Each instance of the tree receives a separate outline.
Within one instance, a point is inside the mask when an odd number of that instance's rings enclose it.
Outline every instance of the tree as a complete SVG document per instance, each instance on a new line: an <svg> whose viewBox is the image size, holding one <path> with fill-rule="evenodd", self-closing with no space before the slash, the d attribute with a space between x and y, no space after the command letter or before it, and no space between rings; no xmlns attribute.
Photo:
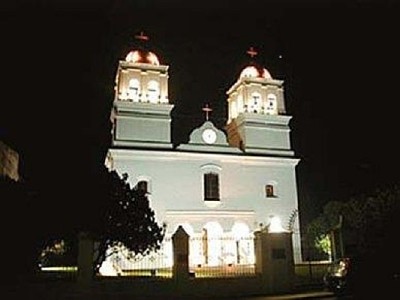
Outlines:
<svg viewBox="0 0 400 300"><path fill-rule="evenodd" d="M100 267L101 262L105 259L108 249L121 244L135 255L145 255L151 252L160 249L165 231L165 226L159 226L156 221L154 212L150 207L146 193L139 189L130 186L127 173L121 176L115 171L110 171L106 170L103 188L104 196L103 201L103 213L101 226L97 228L96 236L99 242L99 251L96 262L96 270Z"/></svg>
<svg viewBox="0 0 400 300"><path fill-rule="evenodd" d="M344 212L345 219L350 232L352 233L351 238L356 244L355 251L356 249L357 254L366 255L372 254L374 252L379 248L386 235L395 233L389 224L399 211L400 191L399 186L391 186L393 187L377 189L374 193L367 195L362 195L358 198L346 203L346 208Z"/></svg>
<svg viewBox="0 0 400 300"><path fill-rule="evenodd" d="M331 201L324 206L323 211L318 217L308 224L306 228L306 233L307 245L313 246L316 251L316 257L326 257L327 254L330 257L333 253L335 249L332 249L335 243L333 241L335 237L336 232L335 231L339 229L341 216L343 212L344 208L344 203L336 201Z"/></svg>
<svg viewBox="0 0 400 300"><path fill-rule="evenodd" d="M307 237L319 246L321 240L327 235L338 228L339 220L343 217L343 225L341 224L340 232L343 236L345 247L345 253L352 255L360 255L364 256L371 255L377 251L381 246L383 241L391 234L395 234L392 223L397 219L396 215L400 210L400 187L394 186L378 189L369 194L361 194L346 201L333 201L329 202L325 205L322 213L307 226Z"/></svg>

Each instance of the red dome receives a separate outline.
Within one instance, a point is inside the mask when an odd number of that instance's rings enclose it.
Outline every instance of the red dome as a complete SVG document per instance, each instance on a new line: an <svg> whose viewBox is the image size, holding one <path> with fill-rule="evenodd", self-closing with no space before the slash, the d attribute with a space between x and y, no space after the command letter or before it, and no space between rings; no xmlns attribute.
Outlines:
<svg viewBox="0 0 400 300"><path fill-rule="evenodd" d="M262 67L257 66L253 65L251 65L246 67L241 71L240 76L240 78L250 77L255 78L259 78L272 79L272 77L268 71L268 70Z"/></svg>
<svg viewBox="0 0 400 300"><path fill-rule="evenodd" d="M154 53L150 51L138 50L133 50L128 53L125 60L128 62L135 63L139 63L150 64L159 66L160 64L158 58Z"/></svg>

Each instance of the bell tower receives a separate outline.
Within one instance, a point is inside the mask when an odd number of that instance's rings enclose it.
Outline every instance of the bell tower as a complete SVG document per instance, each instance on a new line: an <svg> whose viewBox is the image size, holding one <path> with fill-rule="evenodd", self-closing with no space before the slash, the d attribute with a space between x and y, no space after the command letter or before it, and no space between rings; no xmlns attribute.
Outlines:
<svg viewBox="0 0 400 300"><path fill-rule="evenodd" d="M226 127L229 145L239 148L244 152L288 156L294 156L290 143L290 133L289 122L291 117L286 115L284 100L283 81L274 79L272 77L268 70L253 61L253 59L258 53L251 47L247 52L252 58L252 62L242 70L237 81L231 87L227 92L228 98L228 119Z"/></svg>
<svg viewBox="0 0 400 300"><path fill-rule="evenodd" d="M115 93L113 109L111 118L113 125L113 137L112 142L114 146L135 146L149 148L172 148L171 137L171 118L170 113L173 107L169 102L168 95L168 66L160 64L158 57L152 52L145 47L149 38L142 33L134 37L139 41L140 45L138 48L129 52L124 60L119 61L115 82Z"/></svg>

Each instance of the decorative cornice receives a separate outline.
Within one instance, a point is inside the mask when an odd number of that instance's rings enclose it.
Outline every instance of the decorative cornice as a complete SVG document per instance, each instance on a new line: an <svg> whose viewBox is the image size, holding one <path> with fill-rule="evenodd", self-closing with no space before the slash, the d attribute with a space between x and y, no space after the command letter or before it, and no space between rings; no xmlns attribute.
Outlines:
<svg viewBox="0 0 400 300"><path fill-rule="evenodd" d="M189 160L190 161L203 161L207 160L212 161L216 161L232 163L239 163L243 165L267 165L296 166L300 160L300 159L293 157L281 156L277 155L278 153L287 152L291 154L294 152L290 151L276 151L275 156L265 156L265 154L273 155L274 151L272 150L266 150L262 153L264 156L252 154L247 154L242 152L238 154L222 153L212 153L196 152L155 149L132 149L110 148L109 150L114 158L121 158L139 160L175 161ZM147 144L143 143L143 147ZM132 144L138 144L137 142Z"/></svg>

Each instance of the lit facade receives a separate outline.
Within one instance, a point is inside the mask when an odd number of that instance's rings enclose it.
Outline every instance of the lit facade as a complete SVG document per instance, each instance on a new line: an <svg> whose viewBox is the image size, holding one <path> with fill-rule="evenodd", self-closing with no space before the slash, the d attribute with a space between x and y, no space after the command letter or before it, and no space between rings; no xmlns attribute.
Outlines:
<svg viewBox="0 0 400 300"><path fill-rule="evenodd" d="M168 98L168 66L161 65L152 52L140 50L130 52L125 60L120 61L116 75L114 104L111 116L113 124L113 140L107 156L106 165L120 174L128 173L131 186L144 186L158 222L167 225L167 237L171 236L180 224L195 241L190 246L191 264L217 265L223 263L254 263L253 241L248 239L255 231L280 219L284 229L288 229L289 218L298 208L296 174L295 168L299 161L290 147L290 116L286 115L282 81L273 79L266 69L251 65L244 69L236 82L227 92L228 119L226 133L207 120L199 127L193 130L188 143L174 147L171 140L171 111L173 107ZM293 229L294 262L301 262L299 223L296 218ZM221 244L220 237L229 237L229 242Z"/></svg>
<svg viewBox="0 0 400 300"><path fill-rule="evenodd" d="M1 141L0 142L0 176L7 176L12 179L16 181L18 181L20 177L19 174L19 156L18 152L17 152L7 145Z"/></svg>

